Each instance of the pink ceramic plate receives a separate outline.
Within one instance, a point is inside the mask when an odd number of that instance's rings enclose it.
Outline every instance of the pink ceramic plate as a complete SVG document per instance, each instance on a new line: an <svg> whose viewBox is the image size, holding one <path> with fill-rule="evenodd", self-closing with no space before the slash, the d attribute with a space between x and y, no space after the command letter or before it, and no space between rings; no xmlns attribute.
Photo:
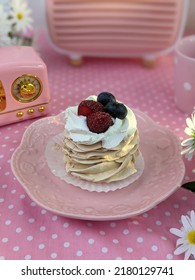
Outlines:
<svg viewBox="0 0 195 280"><path fill-rule="evenodd" d="M51 172L48 166L45 156L45 149L50 139L64 130L64 114L62 113L53 117L49 117L36 121L30 126L29 126L24 134L21 144L13 154L11 163L13 172L30 197L41 206L58 214L73 218L91 220L107 220L122 219L134 216L142 213L152 208L172 194L181 184L185 171L184 165L180 153L181 145L177 136L172 132L166 128L158 125L143 113L133 110L137 118L140 135L140 149L144 158L145 166L143 174L137 181L122 189L106 193L88 192L65 182Z"/></svg>

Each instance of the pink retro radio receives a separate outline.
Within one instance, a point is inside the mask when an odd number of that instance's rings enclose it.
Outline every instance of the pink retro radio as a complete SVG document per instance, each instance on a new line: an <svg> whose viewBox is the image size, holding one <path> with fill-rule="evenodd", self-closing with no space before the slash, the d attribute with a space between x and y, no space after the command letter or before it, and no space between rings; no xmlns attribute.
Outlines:
<svg viewBox="0 0 195 280"><path fill-rule="evenodd" d="M72 64L78 64L82 62L82 56L111 57L140 57L147 61L153 60L157 57L172 50L174 46L183 33L187 16L188 6L188 0L70 0L44 0L45 6L48 33L48 37L51 44L56 50L68 56Z"/></svg>
<svg viewBox="0 0 195 280"><path fill-rule="evenodd" d="M45 64L40 57L32 47L20 46L10 46L0 48L0 126L10 123L13 123L31 118L43 116L49 112L50 97L48 81L47 68Z"/></svg>

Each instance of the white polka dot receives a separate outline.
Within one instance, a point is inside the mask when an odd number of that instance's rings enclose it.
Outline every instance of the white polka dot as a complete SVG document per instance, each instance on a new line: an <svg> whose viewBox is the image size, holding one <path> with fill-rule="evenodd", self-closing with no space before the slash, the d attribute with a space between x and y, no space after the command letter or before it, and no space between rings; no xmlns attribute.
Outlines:
<svg viewBox="0 0 195 280"><path fill-rule="evenodd" d="M142 238L144 237L138 237L137 240L138 243L142 243L144 239Z"/></svg>
<svg viewBox="0 0 195 280"><path fill-rule="evenodd" d="M168 254L167 253L166 258L170 260L173 259L173 255L172 254Z"/></svg>
<svg viewBox="0 0 195 280"><path fill-rule="evenodd" d="M13 249L14 253L15 252L19 251L19 246L14 246Z"/></svg>
<svg viewBox="0 0 195 280"><path fill-rule="evenodd" d="M47 212L45 209L42 209L41 212L41 214L45 215Z"/></svg>
<svg viewBox="0 0 195 280"><path fill-rule="evenodd" d="M63 224L64 229L65 228L68 228L69 226L69 222L68 224L67 222Z"/></svg>
<svg viewBox="0 0 195 280"><path fill-rule="evenodd" d="M128 229L124 229L126 230L123 230L123 234L125 235L129 234L129 230Z"/></svg>
<svg viewBox="0 0 195 280"><path fill-rule="evenodd" d="M43 244L39 244L38 248L40 249L44 249L45 247L46 246L42 243Z"/></svg>
<svg viewBox="0 0 195 280"><path fill-rule="evenodd" d="M128 247L127 250L128 253L132 253L133 251L134 250L130 247Z"/></svg>
<svg viewBox="0 0 195 280"><path fill-rule="evenodd" d="M40 229L40 231L45 231L46 229L46 227L45 226L41 226Z"/></svg>
<svg viewBox="0 0 195 280"><path fill-rule="evenodd" d="M52 217L52 221L56 221L58 218L59 217L55 215L53 216Z"/></svg>
<svg viewBox="0 0 195 280"><path fill-rule="evenodd" d="M113 243L116 244L120 243L119 242L119 240L117 239L113 239Z"/></svg>
<svg viewBox="0 0 195 280"><path fill-rule="evenodd" d="M95 241L93 240L95 239L90 238L89 240L88 238L88 242L91 246L92 243L93 245Z"/></svg>
<svg viewBox="0 0 195 280"><path fill-rule="evenodd" d="M110 225L110 227L114 228L115 226L116 228L116 223L115 222L111 222Z"/></svg>
<svg viewBox="0 0 195 280"><path fill-rule="evenodd" d="M80 257L83 255L83 252L79 250L79 252L78 250L76 254L79 258Z"/></svg>
<svg viewBox="0 0 195 280"><path fill-rule="evenodd" d="M8 238L7 237L3 237L5 238L2 238L2 243L7 243L8 242Z"/></svg>
<svg viewBox="0 0 195 280"><path fill-rule="evenodd" d="M152 245L151 250L155 252L156 251L158 250L158 246L154 245Z"/></svg>
<svg viewBox="0 0 195 280"><path fill-rule="evenodd" d="M192 85L188 82L185 82L183 85L183 86L186 91L190 91L192 89Z"/></svg>
<svg viewBox="0 0 195 280"><path fill-rule="evenodd" d="M29 218L29 223L34 223L35 221L35 219L33 218Z"/></svg>
<svg viewBox="0 0 195 280"><path fill-rule="evenodd" d="M171 213L168 211L166 211L165 214L167 216L171 216Z"/></svg>
<svg viewBox="0 0 195 280"><path fill-rule="evenodd" d="M52 239L57 239L58 237L58 235L56 234L52 234Z"/></svg>
<svg viewBox="0 0 195 280"><path fill-rule="evenodd" d="M161 239L165 241L167 240L167 237L163 236L161 236Z"/></svg>
<svg viewBox="0 0 195 280"><path fill-rule="evenodd" d="M30 260L31 259L31 255L26 255L25 258L26 260Z"/></svg>
<svg viewBox="0 0 195 280"><path fill-rule="evenodd" d="M156 220L156 225L160 226L161 224L162 226L162 222L158 220L157 222Z"/></svg>
<svg viewBox="0 0 195 280"><path fill-rule="evenodd" d="M33 236L29 235L31 236L27 236L27 240L30 241L34 240L33 239Z"/></svg>
<svg viewBox="0 0 195 280"><path fill-rule="evenodd" d="M101 249L102 253L107 253L108 252L108 248L104 247Z"/></svg>
<svg viewBox="0 0 195 280"><path fill-rule="evenodd" d="M173 204L173 207L176 209L180 208L179 207L179 205L177 204Z"/></svg>
<svg viewBox="0 0 195 280"><path fill-rule="evenodd" d="M10 225L11 224L11 220L6 220L5 223L5 225Z"/></svg>
<svg viewBox="0 0 195 280"><path fill-rule="evenodd" d="M30 204L33 208L34 206L35 208L36 204L35 202L31 202Z"/></svg>
<svg viewBox="0 0 195 280"><path fill-rule="evenodd" d="M18 213L18 215L23 215L24 213L24 211L23 210L19 210Z"/></svg>
<svg viewBox="0 0 195 280"><path fill-rule="evenodd" d="M80 236L82 232L80 231L82 230L77 230L76 232L75 230L75 235L78 236Z"/></svg>
<svg viewBox="0 0 195 280"><path fill-rule="evenodd" d="M52 254L51 252L51 258L54 259L57 257L57 253L53 252Z"/></svg>
<svg viewBox="0 0 195 280"><path fill-rule="evenodd" d="M16 233L20 233L22 230L22 228L18 227L16 229Z"/></svg>
<svg viewBox="0 0 195 280"><path fill-rule="evenodd" d="M102 229L99 233L101 234L99 235L105 235L106 234L104 230L103 232Z"/></svg>
<svg viewBox="0 0 195 280"><path fill-rule="evenodd" d="M64 242L64 247L67 248L71 245L70 244L69 242Z"/></svg>
<svg viewBox="0 0 195 280"><path fill-rule="evenodd" d="M144 213L142 216L145 218L149 217L148 216L148 213Z"/></svg>

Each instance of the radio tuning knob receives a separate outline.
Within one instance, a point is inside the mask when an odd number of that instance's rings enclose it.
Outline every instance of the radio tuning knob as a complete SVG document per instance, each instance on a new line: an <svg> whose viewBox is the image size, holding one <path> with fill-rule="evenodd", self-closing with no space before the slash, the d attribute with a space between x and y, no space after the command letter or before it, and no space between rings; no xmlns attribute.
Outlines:
<svg viewBox="0 0 195 280"><path fill-rule="evenodd" d="M20 110L17 114L17 117L20 118L25 114L21 111Z"/></svg>
<svg viewBox="0 0 195 280"><path fill-rule="evenodd" d="M45 106L40 106L38 109L39 112L43 112L45 110Z"/></svg>
<svg viewBox="0 0 195 280"><path fill-rule="evenodd" d="M32 109L28 109L27 113L30 115L34 113L34 109L30 108Z"/></svg>

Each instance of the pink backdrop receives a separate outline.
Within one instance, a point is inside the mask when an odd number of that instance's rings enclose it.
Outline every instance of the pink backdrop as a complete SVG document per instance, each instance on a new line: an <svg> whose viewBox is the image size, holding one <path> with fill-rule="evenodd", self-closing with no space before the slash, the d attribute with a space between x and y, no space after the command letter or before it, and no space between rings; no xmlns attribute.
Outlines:
<svg viewBox="0 0 195 280"><path fill-rule="evenodd" d="M195 210L195 197L193 193L181 188L164 201L151 210L141 215L124 220L100 222L76 220L56 215L42 208L30 199L11 171L10 164L10 159L14 151L20 143L24 131L35 119L15 124L11 124L0 128L0 259L183 259L184 255L176 256L172 253L175 249L176 239L169 231L170 227L180 227L179 218L191 210ZM186 138L184 132L186 115L176 108L174 102L173 77L173 56L169 55L158 59L156 67L152 69L143 68L139 60L123 59L108 59L86 58L82 67L75 68L69 65L66 58L50 49L47 42L43 39L40 51L42 57L48 66L49 80L52 98L51 115L55 115L64 110L67 106L74 105L89 95L98 93L105 90L114 93L116 97L128 105L144 112L155 121L163 126L169 127L182 140ZM184 183L195 179L194 160L190 162L185 161L186 169Z"/></svg>

